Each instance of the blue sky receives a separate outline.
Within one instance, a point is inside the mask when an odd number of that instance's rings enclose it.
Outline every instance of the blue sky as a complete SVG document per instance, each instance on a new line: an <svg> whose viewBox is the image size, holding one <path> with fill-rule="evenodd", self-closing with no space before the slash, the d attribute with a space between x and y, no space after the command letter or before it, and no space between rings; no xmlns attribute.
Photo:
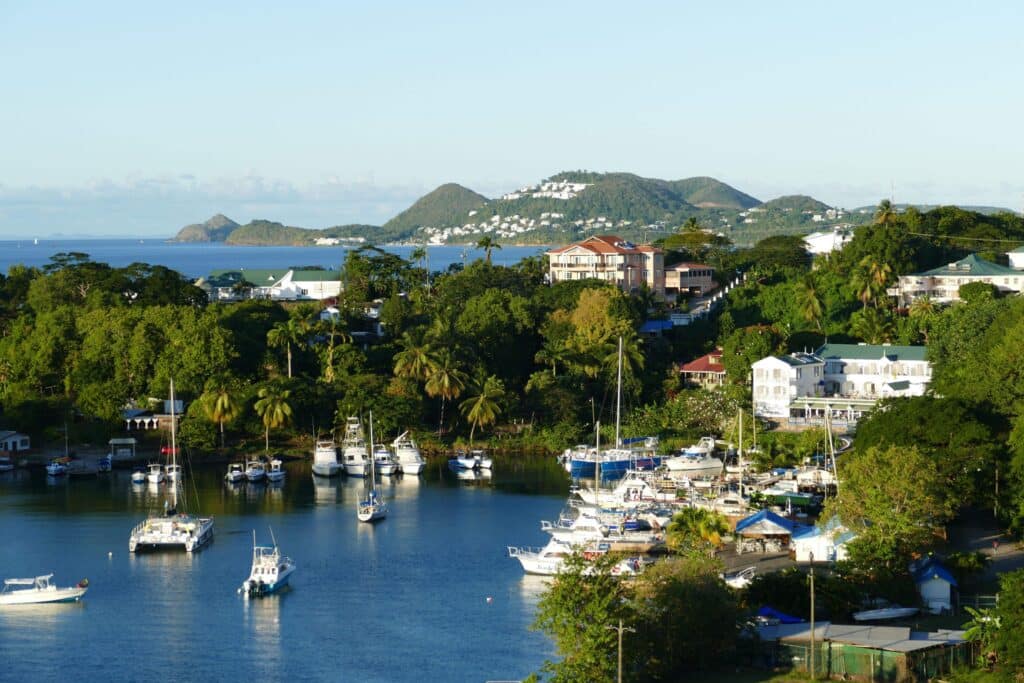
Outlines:
<svg viewBox="0 0 1024 683"><path fill-rule="evenodd" d="M626 171L668 179L710 174L762 199L803 192L840 207L874 203L894 190L897 202L995 204L1020 209L1024 199L1022 114L1024 55L1019 36L1024 10L1015 3L635 2L482 3L452 2L136 3L0 2L0 237L40 234L162 235L221 210L239 221L262 217L315 228L349 222L382 222L440 183L456 181L491 196L566 169Z"/></svg>

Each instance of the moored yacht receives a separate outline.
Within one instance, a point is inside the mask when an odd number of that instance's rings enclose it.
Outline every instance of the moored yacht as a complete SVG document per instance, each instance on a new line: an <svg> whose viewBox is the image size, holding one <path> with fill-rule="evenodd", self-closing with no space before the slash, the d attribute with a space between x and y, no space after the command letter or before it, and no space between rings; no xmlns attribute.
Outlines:
<svg viewBox="0 0 1024 683"><path fill-rule="evenodd" d="M367 451L360 419L355 416L350 416L346 422L346 427L342 445L342 462L348 476L366 477L368 467L367 462Z"/></svg>
<svg viewBox="0 0 1024 683"><path fill-rule="evenodd" d="M246 478L245 467L244 463L230 463L224 478L229 483L238 483Z"/></svg>
<svg viewBox="0 0 1024 683"><path fill-rule="evenodd" d="M357 503L357 519L361 522L375 522L385 518L388 511L387 503L382 500L376 488L374 469L375 465L375 459L371 453L368 458L369 462L369 472L364 489L364 494ZM373 441L372 411L369 416L370 426L370 440Z"/></svg>
<svg viewBox="0 0 1024 683"><path fill-rule="evenodd" d="M392 447L398 460L399 465L403 474L416 475L420 474L425 466L425 462L415 442L408 432L404 432L392 442Z"/></svg>
<svg viewBox="0 0 1024 683"><path fill-rule="evenodd" d="M256 535L254 530L253 535L253 550L252 565L249 578L243 582L240 592L249 597L262 597L277 592L288 585L290 576L296 570L296 565L291 558L282 556L271 531L273 546L256 546Z"/></svg>
<svg viewBox="0 0 1024 683"><path fill-rule="evenodd" d="M158 484L163 482L165 479L165 474L163 466L158 463L149 463L147 471L146 480L150 483Z"/></svg>
<svg viewBox="0 0 1024 683"><path fill-rule="evenodd" d="M524 571L528 574L551 576L558 574L563 567L567 558L572 555L574 551L579 550L587 557L595 557L604 554L607 550L588 550L580 546L572 546L552 538L547 545L540 549L510 546L507 548L509 556L519 561ZM613 566L610 572L614 575L630 575L639 572L642 567L640 560L634 556L620 561Z"/></svg>
<svg viewBox="0 0 1024 683"><path fill-rule="evenodd" d="M167 464L165 467L165 473L167 481L174 482L181 481L182 475L182 469L181 465L175 464Z"/></svg>
<svg viewBox="0 0 1024 683"><path fill-rule="evenodd" d="M388 476L396 474L401 471L398 461L387 447L382 444L377 444L372 448L373 452L374 468L376 472L384 476Z"/></svg>
<svg viewBox="0 0 1024 683"><path fill-rule="evenodd" d="M314 461L312 467L313 474L320 476L329 477L335 476L344 469L337 459L337 447L333 440L319 440L315 442L314 453Z"/></svg>
<svg viewBox="0 0 1024 683"><path fill-rule="evenodd" d="M140 466L136 466L133 470L131 474L131 482L134 484L142 484L146 483L147 479L147 474L146 469Z"/></svg>
<svg viewBox="0 0 1024 683"><path fill-rule="evenodd" d="M263 480L266 475L266 470L263 463L260 459L255 458L246 462L245 474L248 481L255 482Z"/></svg>
<svg viewBox="0 0 1024 683"><path fill-rule="evenodd" d="M66 460L58 458L50 461L46 467L47 475L54 477L58 477L67 474L68 470L68 466Z"/></svg>
<svg viewBox="0 0 1024 683"><path fill-rule="evenodd" d="M485 451L481 449L474 449L469 452L476 464L476 469L481 469L488 470L492 469L493 462L491 458L487 455Z"/></svg>
<svg viewBox="0 0 1024 683"><path fill-rule="evenodd" d="M277 458L272 458L269 464L269 469L267 469L265 475L268 481L275 482L283 481L286 475L286 472L283 467L283 462Z"/></svg>
<svg viewBox="0 0 1024 683"><path fill-rule="evenodd" d="M458 470L471 470L478 469L479 465L476 459L472 454L461 450L456 452L453 456L448 459L448 464L451 469Z"/></svg>

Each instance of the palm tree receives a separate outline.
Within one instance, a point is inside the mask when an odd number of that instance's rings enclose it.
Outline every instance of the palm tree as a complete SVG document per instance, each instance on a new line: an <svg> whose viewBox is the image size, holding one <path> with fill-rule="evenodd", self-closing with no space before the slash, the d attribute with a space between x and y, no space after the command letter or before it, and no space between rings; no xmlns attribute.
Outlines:
<svg viewBox="0 0 1024 683"><path fill-rule="evenodd" d="M399 377L409 378L419 382L424 382L429 379L435 368L436 362L432 345L425 341L422 334L405 331L397 344L403 349L394 356L394 374Z"/></svg>
<svg viewBox="0 0 1024 683"><path fill-rule="evenodd" d="M681 553L696 552L711 554L722 545L722 538L729 530L728 523L719 513L701 508L685 508L675 514L666 529L666 543L671 550Z"/></svg>
<svg viewBox="0 0 1024 683"><path fill-rule="evenodd" d="M495 423L501 411L500 401L505 397L505 390L502 381L492 374L484 379L475 381L473 389L475 394L460 403L460 413L471 423L470 444L472 444L476 428Z"/></svg>
<svg viewBox="0 0 1024 683"><path fill-rule="evenodd" d="M875 224L886 226L891 226L897 221L897 213L890 200L882 199L879 204L874 215Z"/></svg>
<svg viewBox="0 0 1024 683"><path fill-rule="evenodd" d="M863 309L854 314L851 318L851 332L859 337L869 344L880 344L891 340L892 333L892 325L884 312L877 309Z"/></svg>
<svg viewBox="0 0 1024 683"><path fill-rule="evenodd" d="M307 322L291 318L286 321L275 324L267 334L267 342L269 346L276 348L285 347L287 355L287 377L292 378L292 346L300 346L304 341L309 331L309 326Z"/></svg>
<svg viewBox="0 0 1024 683"><path fill-rule="evenodd" d="M410 253L410 260L416 263L421 267L423 267L428 254L426 247L421 245L422 246L415 246Z"/></svg>
<svg viewBox="0 0 1024 683"><path fill-rule="evenodd" d="M689 231L687 232L699 231L703 229L700 224L696 217L692 216L685 221L681 227L681 231Z"/></svg>
<svg viewBox="0 0 1024 683"><path fill-rule="evenodd" d="M892 272L892 268L886 263L879 262L870 256L865 256L860 263L861 267L866 270L868 280L872 287L876 308L878 305L878 295L885 291L886 286L889 282Z"/></svg>
<svg viewBox="0 0 1024 683"><path fill-rule="evenodd" d="M265 426L265 450L269 453L269 432L271 428L277 428L287 424L291 417L292 410L288 401L291 391L272 386L259 388L258 399L254 406L257 413L262 419Z"/></svg>
<svg viewBox="0 0 1024 683"><path fill-rule="evenodd" d="M206 384L204 393L200 398L206 417L212 422L219 424L221 439L221 448L225 448L225 423L233 421L241 413L241 406L234 395L235 387L227 376L223 375L209 379Z"/></svg>
<svg viewBox="0 0 1024 683"><path fill-rule="evenodd" d="M459 398L466 385L467 375L459 367L450 349L444 348L437 356L425 384L425 392L432 398L441 397L441 403L439 427L438 434L443 431L445 402Z"/></svg>
<svg viewBox="0 0 1024 683"><path fill-rule="evenodd" d="M855 269L851 276L850 283L858 300L860 300L865 310L874 296L875 286L870 274L862 268Z"/></svg>
<svg viewBox="0 0 1024 683"><path fill-rule="evenodd" d="M823 303L812 276L808 274L796 285L795 291L796 303L804 319L815 324L819 332L822 330L821 320L823 313Z"/></svg>
<svg viewBox="0 0 1024 683"><path fill-rule="evenodd" d="M317 326L320 331L327 334L328 344L323 353L323 362L322 381L329 384L334 382L336 378L334 364L335 353L338 345L351 343L352 339L345 329L339 316L330 316L320 322Z"/></svg>
<svg viewBox="0 0 1024 683"><path fill-rule="evenodd" d="M486 235L476 242L476 248L485 250L485 259L487 264L491 264L492 252L493 249L501 249L501 245L494 241L489 235Z"/></svg>

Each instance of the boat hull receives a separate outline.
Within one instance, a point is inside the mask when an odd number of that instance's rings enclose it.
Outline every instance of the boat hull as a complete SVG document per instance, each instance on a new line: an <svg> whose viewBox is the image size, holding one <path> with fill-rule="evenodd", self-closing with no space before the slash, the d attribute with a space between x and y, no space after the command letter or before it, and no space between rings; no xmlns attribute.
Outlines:
<svg viewBox="0 0 1024 683"><path fill-rule="evenodd" d="M339 463L335 462L331 463L322 462L320 463L314 463L312 467L313 474L323 477L331 477L339 475L344 469Z"/></svg>
<svg viewBox="0 0 1024 683"><path fill-rule="evenodd" d="M73 588L58 588L50 590L41 590L33 589L13 591L0 595L0 606L42 604L78 602L86 592L88 588L71 587Z"/></svg>
<svg viewBox="0 0 1024 683"><path fill-rule="evenodd" d="M252 578L245 581L242 586L242 590L245 595L249 597L264 597L275 594L288 587L291 574L295 572L295 566L291 565L289 568L281 573L277 581L270 583L259 581Z"/></svg>
<svg viewBox="0 0 1024 683"><path fill-rule="evenodd" d="M658 456L646 456L642 457L628 458L610 460L601 462L601 480L610 481L621 479L630 469L643 470L653 470L662 464L662 458ZM572 458L570 462L569 469L570 476L575 479L594 479L596 465L593 460L587 460Z"/></svg>
<svg viewBox="0 0 1024 683"><path fill-rule="evenodd" d="M348 476L361 477L365 477L367 468L365 463L360 462L358 463L349 463L344 466L345 471Z"/></svg>
<svg viewBox="0 0 1024 683"><path fill-rule="evenodd" d="M419 475L425 467L425 463L421 462L401 462L400 466L402 474Z"/></svg>

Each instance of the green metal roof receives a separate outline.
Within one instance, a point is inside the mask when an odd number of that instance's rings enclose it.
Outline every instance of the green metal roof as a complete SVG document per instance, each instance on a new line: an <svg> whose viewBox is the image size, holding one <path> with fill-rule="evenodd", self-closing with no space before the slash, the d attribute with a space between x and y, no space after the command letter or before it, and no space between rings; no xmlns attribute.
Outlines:
<svg viewBox="0 0 1024 683"><path fill-rule="evenodd" d="M229 287L243 280L261 287L270 286L279 281L288 274L291 269L246 269L218 270L212 271L203 281L213 287ZM292 282L341 281L341 275L339 270L293 270Z"/></svg>
<svg viewBox="0 0 1024 683"><path fill-rule="evenodd" d="M973 253L956 262L918 274L924 276L944 276L977 277L1011 275L1021 276L1021 271L994 263L980 258Z"/></svg>
<svg viewBox="0 0 1024 683"><path fill-rule="evenodd" d="M1024 253L1024 245L1022 245L1010 251L1009 253Z"/></svg>
<svg viewBox="0 0 1024 683"><path fill-rule="evenodd" d="M293 281L311 282L312 281L341 281L341 271L331 270L295 270L292 277Z"/></svg>
<svg viewBox="0 0 1024 683"><path fill-rule="evenodd" d="M927 348L922 346L877 345L858 344L824 344L815 354L825 359L864 360L878 360L885 356L893 360L912 361L922 361L927 360Z"/></svg>

